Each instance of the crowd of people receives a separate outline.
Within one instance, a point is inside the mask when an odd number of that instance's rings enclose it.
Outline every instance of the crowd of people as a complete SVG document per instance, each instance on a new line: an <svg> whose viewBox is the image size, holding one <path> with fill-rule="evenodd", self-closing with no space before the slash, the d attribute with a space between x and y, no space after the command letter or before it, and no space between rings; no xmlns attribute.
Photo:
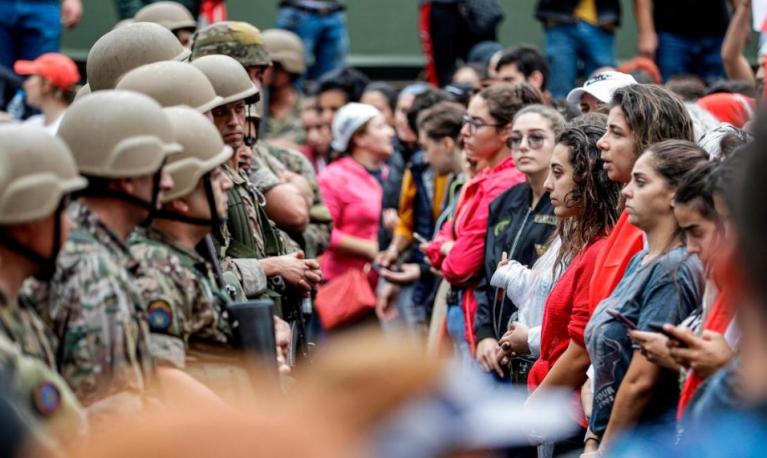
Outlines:
<svg viewBox="0 0 767 458"><path fill-rule="evenodd" d="M54 51L13 62L29 107L39 113L0 124L0 449L4 455L136 456L149 449L184 455L407 456L615 456L760 456L764 443L767 366L766 215L762 201L767 119L756 115L763 68L754 71L743 53L749 2L738 3L721 46L719 64L707 62L705 72L672 66L674 33L661 33L656 44L640 29L641 54L657 44L659 69L647 56L618 68L587 55L583 83L577 87L555 68L562 64L530 44L501 49L480 42L446 81L372 82L361 70L320 59L308 65L307 48L328 50L284 28L263 30L240 20L201 25L181 3L157 2L139 9L92 45L86 63L86 85L72 59ZM280 22L305 13L322 18L342 14L335 2L285 3ZM590 28L551 23L546 35L597 33ZM573 16L615 19L604 1ZM498 394L508 387L523 392L518 403L501 410ZM541 2L540 17L561 7L558 2ZM451 1L423 14L448 14ZM638 20L647 20L644 2L638 2Z"/></svg>

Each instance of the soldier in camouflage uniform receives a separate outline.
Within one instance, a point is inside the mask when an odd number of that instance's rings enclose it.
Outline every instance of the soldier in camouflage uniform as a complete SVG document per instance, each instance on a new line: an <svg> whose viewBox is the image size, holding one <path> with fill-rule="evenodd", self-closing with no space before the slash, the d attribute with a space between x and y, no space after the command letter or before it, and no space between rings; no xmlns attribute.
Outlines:
<svg viewBox="0 0 767 458"><path fill-rule="evenodd" d="M179 345L150 341L143 302L134 278L139 266L131 256L125 241L136 226L151 219L162 191L172 186L172 179L161 170L167 156L180 151L180 146L174 142L172 126L159 104L144 95L125 91L98 91L72 105L64 116L58 134L70 148L81 174L89 178L88 186L70 209L74 217L74 225L58 259L56 271L49 285L48 308L54 331L59 339L58 361L62 374L82 403L92 411L110 413L116 408L123 412L143 406L148 385L155 372L151 349Z"/></svg>
<svg viewBox="0 0 767 458"><path fill-rule="evenodd" d="M174 126L177 141L182 144L184 151L170 158L167 169L173 178L174 186L164 197L164 205L153 225L141 234L133 233L131 251L145 265L145 271L138 281L147 302L148 320L152 332L170 334L185 341L186 355L179 354L178 367L184 367L204 383L219 392L231 392L231 377L210 377L217 372L215 365L224 366L225 372L241 371L242 366L239 355L233 352L233 333L227 310L231 301L240 302L245 300L244 292L234 277L222 273L217 279L209 261L219 262L214 258L207 260L195 251L195 247L210 235L212 229L220 226L226 217L228 205L227 193L232 189L232 183L222 167L232 155L232 149L223 143L216 129L208 119L185 106L165 109ZM284 349L291 342L288 335L277 349L278 359L285 361ZM285 326L283 322L275 331L279 338Z"/></svg>
<svg viewBox="0 0 767 458"><path fill-rule="evenodd" d="M60 439L71 439L85 428L85 416L80 404L66 383L56 371L56 346L48 328L30 305L19 297L23 279L34 274L45 281L53 273L61 239L68 235L68 227L63 210L63 203L69 194L85 187L86 182L77 172L77 168L66 145L40 128L21 126L1 126L0 131L0 170L4 171L0 177L0 267L0 374L10 382L10 389L21 403L16 409L26 414L24 418L33 431L39 430L39 440L49 436Z"/></svg>
<svg viewBox="0 0 767 458"><path fill-rule="evenodd" d="M304 98L295 85L306 70L305 53L303 43L297 35L290 31L279 29L270 29L263 32L264 43L273 65L267 69L265 80L266 86L265 102L260 136L266 140L278 140L285 143L289 148L298 149L305 141L305 134L300 118Z"/></svg>
<svg viewBox="0 0 767 458"><path fill-rule="evenodd" d="M273 192L282 186L279 180L268 167L260 162L260 158L243 159L240 154L250 152L244 147L244 120L247 103L259 93L241 66L232 58L220 55L202 57L191 63L204 72L226 105L213 109L214 121L224 141L232 147L236 154L224 167L235 186L229 194L229 216L225 230L219 231L216 237L226 254L222 263L225 267L233 265L240 275L249 297L257 295L248 284L248 272L253 272L250 259L261 260L257 263L266 278L279 276L291 285L307 290L319 281L318 264L314 261L304 260L302 252L286 255L285 240L267 214L267 195L272 198ZM293 207L307 204L299 195L297 201L276 201L272 204L282 204L284 214L299 211ZM257 165L252 167L253 184L243 172L242 166L257 159Z"/></svg>
<svg viewBox="0 0 767 458"><path fill-rule="evenodd" d="M287 209L296 212L299 208L297 204L286 205L282 202L273 205L272 199L267 199L267 211L270 217L283 229L290 233L309 258L319 256L329 244L331 223L330 214L323 202L313 169L307 159L299 152L268 144L261 140L255 143L258 127L248 123L245 134L254 145L253 154L258 165L268 165L271 170L270 175L276 179L263 181L266 173L262 167L254 167L250 178L257 186L263 182L272 187L279 183L290 184L307 200L307 224L297 225L298 216L290 215L284 217L283 212ZM244 23L218 23L201 30L195 35L192 54L193 61L202 56L213 54L224 54L233 57L245 68L249 70L249 75L254 84L260 87L263 83L262 74L254 69L259 68L265 70L271 63L262 35L255 27ZM269 156L281 163L291 174L279 174L279 165L275 165ZM260 110L249 108L248 114L260 119ZM270 191L261 187L262 192L266 194Z"/></svg>

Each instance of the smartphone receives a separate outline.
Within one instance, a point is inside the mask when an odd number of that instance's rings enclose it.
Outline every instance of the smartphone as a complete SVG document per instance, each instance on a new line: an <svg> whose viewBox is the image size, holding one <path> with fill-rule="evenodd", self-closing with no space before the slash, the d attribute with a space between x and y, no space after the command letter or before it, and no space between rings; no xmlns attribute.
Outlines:
<svg viewBox="0 0 767 458"><path fill-rule="evenodd" d="M416 241L420 244L428 244L431 242L422 236L416 232L413 232L413 236Z"/></svg>
<svg viewBox="0 0 767 458"><path fill-rule="evenodd" d="M637 326L634 322L627 317L621 313L613 310L608 309L606 312L608 315L620 322L630 330L636 330Z"/></svg>
<svg viewBox="0 0 767 458"><path fill-rule="evenodd" d="M687 344L680 340L675 336L664 329L662 325L661 326L658 330L658 332L662 333L664 335L669 339L675 341L678 347L683 348L687 347Z"/></svg>

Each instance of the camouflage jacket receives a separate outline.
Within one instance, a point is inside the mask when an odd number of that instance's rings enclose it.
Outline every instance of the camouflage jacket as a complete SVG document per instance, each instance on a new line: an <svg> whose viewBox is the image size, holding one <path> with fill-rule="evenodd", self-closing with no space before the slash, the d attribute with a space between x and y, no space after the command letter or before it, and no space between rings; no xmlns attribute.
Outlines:
<svg viewBox="0 0 767 458"><path fill-rule="evenodd" d="M82 408L65 381L55 370L55 364L51 343L47 337L41 321L31 310L18 304L10 304L4 295L0 295L0 310L3 314L3 324L0 330L0 377L7 385L11 395L11 399L20 415L32 432L35 439L42 441L45 446L49 440L54 446L56 438L71 440L74 434L85 433L86 419Z"/></svg>
<svg viewBox="0 0 767 458"><path fill-rule="evenodd" d="M264 137L267 141L274 139L286 140L296 145L303 145L306 140L305 132L301 120L301 111L303 103L303 99L299 99L285 118L281 119L277 119L270 114L266 119L264 131Z"/></svg>
<svg viewBox="0 0 767 458"><path fill-rule="evenodd" d="M19 303L12 306L8 304L6 298L0 295L0 300L4 304L0 309L0 332L16 344L23 354L37 359L47 366L54 370L56 369L55 349L56 347L53 336L48 328L31 306L22 298Z"/></svg>
<svg viewBox="0 0 767 458"><path fill-rule="evenodd" d="M75 202L73 212L74 226L59 255L56 272L49 286L48 296L50 317L61 347L58 352L61 373L82 403L87 406L112 395L143 395L148 381L153 374L153 364L149 349L148 327L146 322L144 304L134 282L138 264L131 257L127 246L84 205Z"/></svg>
<svg viewBox="0 0 767 458"><path fill-rule="evenodd" d="M147 305L147 316L151 332L170 335L182 340L186 348L198 341L216 345L227 345L231 343L232 333L226 309L230 299L217 285L209 265L198 253L182 246L160 231L151 228L145 231L136 231L131 238L131 251L136 259L142 263L142 274L137 280ZM179 367L183 367L183 355Z"/></svg>
<svg viewBox="0 0 767 458"><path fill-rule="evenodd" d="M254 156L267 156L277 161L271 160L265 163L270 167L274 174L279 175L282 171L287 170L302 176L307 179L312 189L314 198L310 210L310 224L300 236L299 243L305 252L307 258L316 258L323 253L330 243L330 233L332 226L332 222L329 211L325 205L317 180L315 172L309 160L302 153L260 141L254 148Z"/></svg>

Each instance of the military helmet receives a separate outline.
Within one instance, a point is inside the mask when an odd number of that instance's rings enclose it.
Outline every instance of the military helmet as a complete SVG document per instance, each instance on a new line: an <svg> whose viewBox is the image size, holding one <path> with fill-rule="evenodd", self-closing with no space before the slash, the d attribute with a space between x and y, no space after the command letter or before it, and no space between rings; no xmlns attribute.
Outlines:
<svg viewBox="0 0 767 458"><path fill-rule="evenodd" d="M255 27L245 22L226 21L215 23L196 32L193 38L192 49L192 61L207 55L222 54L235 58L243 67L272 65L269 55L264 45L264 41L260 31Z"/></svg>
<svg viewBox="0 0 767 458"><path fill-rule="evenodd" d="M221 105L241 100L258 97L259 91L252 81L249 77L247 71L234 59L225 55L210 55L192 61L192 65L202 71L206 76L214 88L216 95L223 99Z"/></svg>
<svg viewBox="0 0 767 458"><path fill-rule="evenodd" d="M306 61L304 45L300 37L294 33L283 29L270 29L263 32L264 43L272 61L280 63L285 70L294 74L303 74L306 70Z"/></svg>
<svg viewBox="0 0 767 458"><path fill-rule="evenodd" d="M217 129L207 117L187 107L173 107L164 109L173 126L175 139L182 147L182 152L169 157L166 168L173 178L174 187L164 194L163 202L167 202L189 194L193 191L200 179L207 173L226 162L232 155L233 151L230 146L225 145Z"/></svg>
<svg viewBox="0 0 767 458"><path fill-rule="evenodd" d="M202 113L206 112L222 104L222 98L216 95L215 91L205 74L191 64L172 61L164 61L141 66L125 74L116 86L117 90L130 90L142 93L151 97L164 107L181 106L188 106Z"/></svg>
<svg viewBox="0 0 767 458"><path fill-rule="evenodd" d="M175 142L172 124L159 104L145 95L130 91L107 90L95 92L74 104L65 112L57 134L62 138L71 150L81 175L108 178L124 178L148 176L158 172L169 154L180 152L181 146Z"/></svg>
<svg viewBox="0 0 767 458"><path fill-rule="evenodd" d="M112 30L97 40L89 52L86 65L89 86L93 92L106 89L113 89L122 75L135 68L150 63L167 60L185 60L189 55L189 51L182 46L174 35L167 29L157 24L144 22L131 24Z"/></svg>
<svg viewBox="0 0 767 458"><path fill-rule="evenodd" d="M158 1L142 7L135 15L133 19L137 22L147 22L159 24L171 31L182 29L195 29L197 26L197 22L187 8L177 2L169 1Z"/></svg>
<svg viewBox="0 0 767 458"><path fill-rule="evenodd" d="M91 94L90 85L88 84L84 84L86 85L81 86L77 91L74 98L73 103L78 101L86 96Z"/></svg>
<svg viewBox="0 0 767 458"><path fill-rule="evenodd" d="M88 182L78 174L77 166L67 145L60 139L47 133L43 128L19 125L0 126L0 215L0 225L18 224L38 220L53 214L58 207L64 195L84 188Z"/></svg>

